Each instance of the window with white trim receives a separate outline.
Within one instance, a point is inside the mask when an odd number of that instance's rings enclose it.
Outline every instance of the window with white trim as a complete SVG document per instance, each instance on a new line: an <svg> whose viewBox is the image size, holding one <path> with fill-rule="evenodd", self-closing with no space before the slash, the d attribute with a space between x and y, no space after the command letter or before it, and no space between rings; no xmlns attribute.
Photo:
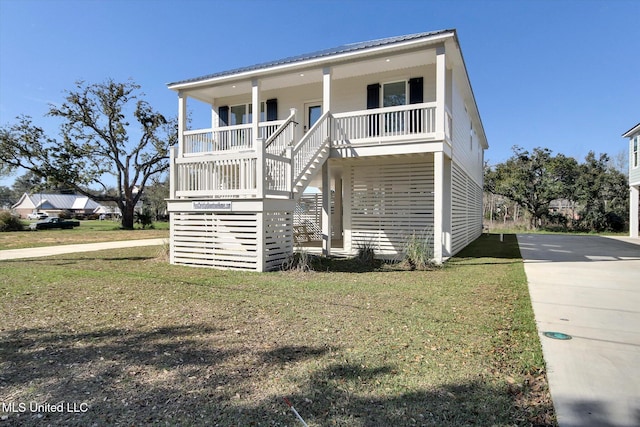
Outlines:
<svg viewBox="0 0 640 427"><path fill-rule="evenodd" d="M382 106L385 107L401 106L407 104L406 99L406 88L407 82L403 80L398 82L386 83L383 84L382 99Z"/></svg>
<svg viewBox="0 0 640 427"><path fill-rule="evenodd" d="M632 154L632 166L633 168L637 168L639 164L639 153L638 153L640 142L640 135L636 135L633 139Z"/></svg>
<svg viewBox="0 0 640 427"><path fill-rule="evenodd" d="M244 104L234 105L230 106L229 122L228 125L232 125L247 124L252 122L252 106L254 106L250 103L248 104ZM260 106L260 117L259 121L264 123L265 119L265 103L261 101Z"/></svg>

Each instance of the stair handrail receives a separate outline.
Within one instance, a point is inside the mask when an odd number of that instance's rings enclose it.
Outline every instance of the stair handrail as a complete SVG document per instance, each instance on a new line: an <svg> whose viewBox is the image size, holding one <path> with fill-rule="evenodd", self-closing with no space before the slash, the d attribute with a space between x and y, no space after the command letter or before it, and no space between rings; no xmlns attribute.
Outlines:
<svg viewBox="0 0 640 427"><path fill-rule="evenodd" d="M327 110L300 140L297 144L291 148L291 161L292 189L302 177L319 152L330 139L331 113ZM307 147L309 142L314 142L314 138L319 130L325 130L321 137L316 139L317 147ZM299 158L301 153L307 155L303 158ZM306 147L311 149L303 151ZM300 167L301 163L305 166Z"/></svg>
<svg viewBox="0 0 640 427"><path fill-rule="evenodd" d="M266 153L273 154L280 156L283 156L288 146L292 144L294 140L294 132L291 132L291 139L288 141L284 140L284 144L273 143L287 130L290 125L297 126L298 124L295 120L296 112L293 108L290 115L284 122L264 143Z"/></svg>

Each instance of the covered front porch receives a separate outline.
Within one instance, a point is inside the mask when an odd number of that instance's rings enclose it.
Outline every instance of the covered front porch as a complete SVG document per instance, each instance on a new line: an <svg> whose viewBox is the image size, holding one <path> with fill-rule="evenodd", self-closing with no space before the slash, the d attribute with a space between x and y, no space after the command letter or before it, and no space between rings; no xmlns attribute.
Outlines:
<svg viewBox="0 0 640 427"><path fill-rule="evenodd" d="M299 205L310 186L320 190L320 243L325 256L335 251L354 253L359 245L372 241L379 254L400 253L406 236L415 230L427 230L433 236L436 260L440 261L451 252L450 226L451 149L455 125L452 112L453 66L462 60L452 40L435 38L336 57L280 64L233 73L225 73L169 86L178 92L179 145L171 151L171 164L169 209L172 214L172 241L177 249L172 262L199 264L198 257L223 268L270 269L295 246L299 227L296 218ZM273 231L277 257L264 261L268 250L266 239ZM208 241L213 234L201 234L207 230L226 235L225 239L213 246Z"/></svg>

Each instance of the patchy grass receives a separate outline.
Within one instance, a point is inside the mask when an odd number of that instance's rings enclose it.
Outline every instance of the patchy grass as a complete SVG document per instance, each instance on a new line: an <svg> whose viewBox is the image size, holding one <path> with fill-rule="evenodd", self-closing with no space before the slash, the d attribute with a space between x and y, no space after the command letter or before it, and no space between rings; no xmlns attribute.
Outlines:
<svg viewBox="0 0 640 427"><path fill-rule="evenodd" d="M68 230L44 230L32 231L28 229L20 232L8 232L0 233L0 250L59 245L89 243L110 241L155 238L169 238L168 223L154 223L155 229L149 229L121 230L119 222L109 221L94 221L81 221L81 226Z"/></svg>
<svg viewBox="0 0 640 427"><path fill-rule="evenodd" d="M7 422L25 425L156 425L293 426L299 424L282 399L287 396L310 426L555 425L555 421L543 369L543 362L521 261L514 235L501 244L496 236L482 237L444 267L431 271L395 271L387 266L359 272L279 272L259 274L172 266L158 259L159 247L115 250L0 263L0 401L18 404L28 402L86 404L84 413L4 413ZM337 260L327 262L328 268L345 266Z"/></svg>

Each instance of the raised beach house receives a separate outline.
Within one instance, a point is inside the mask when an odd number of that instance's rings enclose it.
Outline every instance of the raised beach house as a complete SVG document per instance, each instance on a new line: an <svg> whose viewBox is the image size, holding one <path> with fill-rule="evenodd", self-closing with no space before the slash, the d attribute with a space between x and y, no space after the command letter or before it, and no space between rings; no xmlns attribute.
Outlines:
<svg viewBox="0 0 640 427"><path fill-rule="evenodd" d="M629 177L630 199L630 237L639 238L640 219L639 221L640 201L640 122L621 136L629 139Z"/></svg>
<svg viewBox="0 0 640 427"><path fill-rule="evenodd" d="M171 150L170 193L168 205L171 221L170 261L175 264L261 271L276 270L298 245L317 245L325 253L354 254L362 244L373 248L377 256L399 257L411 235L427 239L433 243L433 258L439 263L456 253L482 233L482 199L484 151L488 145L455 30L442 30L357 43L168 84L178 94L179 144ZM193 110L205 107L207 128L192 129Z"/></svg>

